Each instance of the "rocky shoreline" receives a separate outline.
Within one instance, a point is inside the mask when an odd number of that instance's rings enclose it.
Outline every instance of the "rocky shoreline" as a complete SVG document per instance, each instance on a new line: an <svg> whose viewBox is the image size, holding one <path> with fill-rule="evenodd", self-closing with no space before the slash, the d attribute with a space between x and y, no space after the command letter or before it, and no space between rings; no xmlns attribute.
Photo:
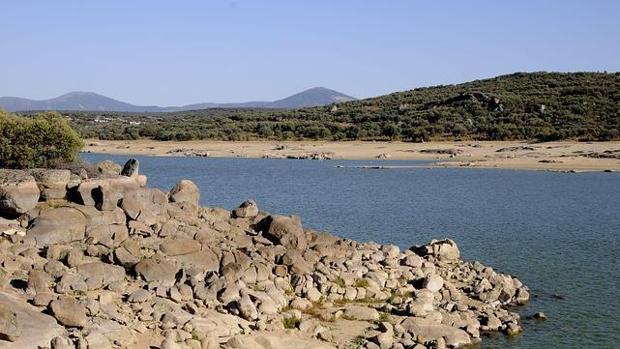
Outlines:
<svg viewBox="0 0 620 349"><path fill-rule="evenodd" d="M189 180L181 180L167 193L149 187L136 159L122 166L106 160L92 170L0 170L0 348L192 348L299 349L344 348L393 349L456 348L478 343L485 332L499 331L511 336L521 331L519 315L509 310L510 306L527 303L529 296L528 288L515 278L475 262L461 261L458 247L452 240L438 240L402 251L398 246L356 242L302 227L301 218L264 213L253 200L245 201L234 211L199 206L200 189Z"/></svg>

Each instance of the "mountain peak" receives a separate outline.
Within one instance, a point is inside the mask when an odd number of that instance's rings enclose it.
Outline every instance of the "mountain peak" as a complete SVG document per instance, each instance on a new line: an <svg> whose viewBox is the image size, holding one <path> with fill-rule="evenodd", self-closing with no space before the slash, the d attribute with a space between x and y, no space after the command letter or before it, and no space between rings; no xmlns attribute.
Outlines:
<svg viewBox="0 0 620 349"><path fill-rule="evenodd" d="M123 102L90 91L73 91L52 99L42 100L34 100L12 97L0 97L0 107L9 111L48 110L103 111L138 112L164 112L216 108L280 108L293 109L305 107L325 105L353 100L354 98L333 90L323 87L313 87L283 99L271 101L236 103L204 103L175 107L139 106Z"/></svg>

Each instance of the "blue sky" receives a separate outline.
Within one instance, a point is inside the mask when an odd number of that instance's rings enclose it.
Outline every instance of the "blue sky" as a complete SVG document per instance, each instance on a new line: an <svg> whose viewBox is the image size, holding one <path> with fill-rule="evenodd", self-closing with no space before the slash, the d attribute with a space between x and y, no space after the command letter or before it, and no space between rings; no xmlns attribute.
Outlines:
<svg viewBox="0 0 620 349"><path fill-rule="evenodd" d="M360 98L423 86L460 82L518 71L620 71L620 0L421 1L323 0L251 1L247 0L187 1L125 1L7 0L0 3L0 96L18 96L39 99L50 98L69 91L92 91L136 104L174 105L201 102L224 102L277 99L310 87L326 86Z"/></svg>

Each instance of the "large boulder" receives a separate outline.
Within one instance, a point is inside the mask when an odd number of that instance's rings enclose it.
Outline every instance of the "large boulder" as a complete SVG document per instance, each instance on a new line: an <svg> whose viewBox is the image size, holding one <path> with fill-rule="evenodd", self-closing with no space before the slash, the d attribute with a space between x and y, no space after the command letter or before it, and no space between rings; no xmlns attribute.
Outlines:
<svg viewBox="0 0 620 349"><path fill-rule="evenodd" d="M77 203L89 206L97 206L100 210L104 206L108 206L110 202L116 201L118 202L124 195L126 193L140 188L140 186L136 179L123 176L118 176L116 177L105 178L87 179L82 181L77 188L75 194Z"/></svg>
<svg viewBox="0 0 620 349"><path fill-rule="evenodd" d="M399 324L405 331L415 335L419 342L423 342L444 339L448 347L455 348L466 346L472 344L471 338L468 333L458 328L436 322L431 319L416 317L408 317Z"/></svg>
<svg viewBox="0 0 620 349"><path fill-rule="evenodd" d="M248 200L246 201L245 201L237 208L232 212L234 217L239 218L250 218L255 217L258 215L259 211L258 207L255 201L253 200Z"/></svg>
<svg viewBox="0 0 620 349"><path fill-rule="evenodd" d="M453 240L449 239L442 240L432 240L429 244L421 246L415 246L410 249L421 256L425 256L429 255L438 258L448 260L458 260L460 257L460 252L457 245Z"/></svg>
<svg viewBox="0 0 620 349"><path fill-rule="evenodd" d="M126 193L121 202L121 207L125 213L130 219L140 221L150 225L155 224L166 210L167 198L165 193L157 189L138 189L130 192Z"/></svg>
<svg viewBox="0 0 620 349"><path fill-rule="evenodd" d="M35 178L41 193L41 198L45 200L64 199L67 194L67 185L71 178L71 174L70 170L39 169L34 169L29 172Z"/></svg>
<svg viewBox="0 0 620 349"><path fill-rule="evenodd" d="M39 200L40 192L34 177L24 171L16 170L0 169L0 216L13 217L18 216L34 208Z"/></svg>
<svg viewBox="0 0 620 349"><path fill-rule="evenodd" d="M16 340L21 334L21 328L19 325L17 318L17 314L12 310L8 304L0 303L0 340L7 340L12 342Z"/></svg>
<svg viewBox="0 0 620 349"><path fill-rule="evenodd" d="M308 244L307 238L302 226L300 218L296 216L269 215L257 224L257 228L262 231L265 237L275 243L282 245L287 248L292 248L301 250L305 250Z"/></svg>
<svg viewBox="0 0 620 349"><path fill-rule="evenodd" d="M63 297L51 303L50 307L54 317L56 318L58 322L66 326L73 327L84 327L88 321L86 313L86 308L73 299L68 297Z"/></svg>
<svg viewBox="0 0 620 349"><path fill-rule="evenodd" d="M288 349L292 348L299 349L335 349L335 347L327 343L314 339L307 339L284 333L276 333L263 332L249 335L237 335L228 340L224 346L227 349Z"/></svg>
<svg viewBox="0 0 620 349"><path fill-rule="evenodd" d="M135 265L135 272L148 282L156 282L161 284L164 286L173 286L176 280L176 274L179 269L174 262L164 260L144 259Z"/></svg>
<svg viewBox="0 0 620 349"><path fill-rule="evenodd" d="M97 172L98 171L101 175L108 176L116 176L120 175L122 168L120 165L111 160L104 160L100 162L96 165Z"/></svg>
<svg viewBox="0 0 620 349"><path fill-rule="evenodd" d="M169 198L171 202L175 202L180 203L184 202L196 205L197 207L199 204L200 194L199 189L196 184L189 180L181 180L172 188L169 194Z"/></svg>
<svg viewBox="0 0 620 349"><path fill-rule="evenodd" d="M82 264L77 267L77 271L84 279L87 285L90 290L102 288L107 286L111 283L124 280L125 276L125 269L122 267L97 261Z"/></svg>
<svg viewBox="0 0 620 349"><path fill-rule="evenodd" d="M38 247L43 247L55 244L62 244L81 240L85 237L86 223L86 218L79 210L69 207L61 207L43 211L32 223L26 233L34 238Z"/></svg>

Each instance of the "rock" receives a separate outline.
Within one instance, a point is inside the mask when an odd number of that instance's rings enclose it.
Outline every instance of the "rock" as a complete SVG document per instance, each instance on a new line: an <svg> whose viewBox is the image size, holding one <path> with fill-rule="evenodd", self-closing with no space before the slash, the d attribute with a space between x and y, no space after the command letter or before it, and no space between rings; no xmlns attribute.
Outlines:
<svg viewBox="0 0 620 349"><path fill-rule="evenodd" d="M58 337L54 337L50 343L50 345L51 349L73 349L74 347L72 343L70 344L69 340L68 339L63 337L57 336Z"/></svg>
<svg viewBox="0 0 620 349"><path fill-rule="evenodd" d="M444 283L444 281L442 277L436 274L429 274L424 278L422 286L432 292L437 292L443 287Z"/></svg>
<svg viewBox="0 0 620 349"><path fill-rule="evenodd" d="M55 244L59 244L68 243L81 240L84 238L86 226L86 218L81 212L73 208L67 207L58 207L60 208L49 209L42 212L32 223L27 232L27 235L32 236L35 240L38 247L43 247Z"/></svg>
<svg viewBox="0 0 620 349"><path fill-rule="evenodd" d="M364 321L375 321L379 319L380 315L376 309L368 307L355 305L349 305L345 307L343 317L348 319Z"/></svg>
<svg viewBox="0 0 620 349"><path fill-rule="evenodd" d="M65 297L54 301L51 303L50 307L54 317L63 325L71 327L84 327L87 322L86 308L71 298Z"/></svg>
<svg viewBox="0 0 620 349"><path fill-rule="evenodd" d="M455 348L466 346L471 344L471 338L466 332L460 329L436 322L431 319L412 317L404 319L400 324L404 330L415 335L417 337L417 341L422 343L437 340L441 340L445 339L445 343L448 347Z"/></svg>
<svg viewBox="0 0 620 349"><path fill-rule="evenodd" d="M296 216L285 216L273 215L265 218L257 224L258 229L263 231L263 235L268 239L287 248L290 248L302 250L306 249L308 242L301 224L301 220Z"/></svg>
<svg viewBox="0 0 620 349"><path fill-rule="evenodd" d="M251 200L247 200L242 203L237 209L233 210L233 215L234 217L243 218L250 218L255 217L258 215L259 211L258 207L255 201Z"/></svg>
<svg viewBox="0 0 620 349"><path fill-rule="evenodd" d="M16 170L0 169L0 215L8 218L18 216L29 211L35 207L40 197L40 192L34 177L24 171Z"/></svg>
<svg viewBox="0 0 620 349"><path fill-rule="evenodd" d="M18 322L17 318L17 314L10 308L8 304L0 303L0 340L7 340L12 342L16 341L21 334L21 328Z"/></svg>
<svg viewBox="0 0 620 349"><path fill-rule="evenodd" d="M531 317L534 319L543 321L547 320L547 317L545 313L541 312L537 312Z"/></svg>
<svg viewBox="0 0 620 349"><path fill-rule="evenodd" d="M96 206L101 207L105 201L111 201L123 196L126 193L140 188L139 183L133 178L122 176L118 176L116 177L88 179L82 181L72 192L73 199L78 203L87 206Z"/></svg>
<svg viewBox="0 0 620 349"><path fill-rule="evenodd" d="M116 176L120 175L122 169L120 165L110 160L105 160L100 162L96 165L96 167L97 171L101 174L105 176Z"/></svg>
<svg viewBox="0 0 620 349"><path fill-rule="evenodd" d="M160 220L166 209L167 199L166 194L157 189L137 189L125 194L121 202L120 206L130 219L139 221L150 225L154 224Z"/></svg>
<svg viewBox="0 0 620 349"><path fill-rule="evenodd" d="M178 269L178 267L172 262L164 260L144 259L134 266L136 273L142 277L148 282L158 282L165 286L173 286L175 282Z"/></svg>
<svg viewBox="0 0 620 349"><path fill-rule="evenodd" d="M225 343L224 348L227 349L289 349L293 348L298 349L335 349L335 347L327 343L312 339L306 339L283 333L257 333L259 334L245 335L239 335L232 338Z"/></svg>
<svg viewBox="0 0 620 349"><path fill-rule="evenodd" d="M77 268L78 273L84 278L89 290L92 290L107 287L109 284L120 281L125 279L125 269L122 267L97 261L79 265Z"/></svg>
<svg viewBox="0 0 620 349"><path fill-rule="evenodd" d="M172 188L169 194L169 198L171 202L175 202L180 203L184 202L199 206L200 193L198 188L192 181L188 180L181 180Z"/></svg>
<svg viewBox="0 0 620 349"><path fill-rule="evenodd" d="M200 250L201 245L198 241L190 239L182 238L178 238L176 239L167 239L163 241L160 245L160 250L165 254L172 256L187 254Z"/></svg>
<svg viewBox="0 0 620 349"><path fill-rule="evenodd" d="M258 319L258 312L255 306L248 295L243 295L239 301L237 301L237 306L242 317L247 320L252 321Z"/></svg>
<svg viewBox="0 0 620 349"><path fill-rule="evenodd" d="M432 240L431 243L426 245L413 247L411 249L415 252L422 256L430 255L439 258L449 260L458 260L460 257L460 252L457 245L454 241L449 239L443 240Z"/></svg>
<svg viewBox="0 0 620 349"><path fill-rule="evenodd" d="M139 164L138 160L134 159L129 159L125 164L122 169L121 174L123 176L134 178L138 177L139 173Z"/></svg>
<svg viewBox="0 0 620 349"><path fill-rule="evenodd" d="M56 336L62 335L65 330L57 324L56 320L52 317L43 313L38 309L28 304L22 299L4 292L0 291L0 306L8 307L12 312L16 314L18 326L21 328L21 336L15 337L13 342L4 340L0 337L0 346L4 349L16 349L45 347L49 346L51 340Z"/></svg>
<svg viewBox="0 0 620 349"><path fill-rule="evenodd" d="M67 170L39 169L30 170L30 174L34 177L41 192L41 197L43 200L64 199L67 194L67 184L69 183L71 176L71 172Z"/></svg>

